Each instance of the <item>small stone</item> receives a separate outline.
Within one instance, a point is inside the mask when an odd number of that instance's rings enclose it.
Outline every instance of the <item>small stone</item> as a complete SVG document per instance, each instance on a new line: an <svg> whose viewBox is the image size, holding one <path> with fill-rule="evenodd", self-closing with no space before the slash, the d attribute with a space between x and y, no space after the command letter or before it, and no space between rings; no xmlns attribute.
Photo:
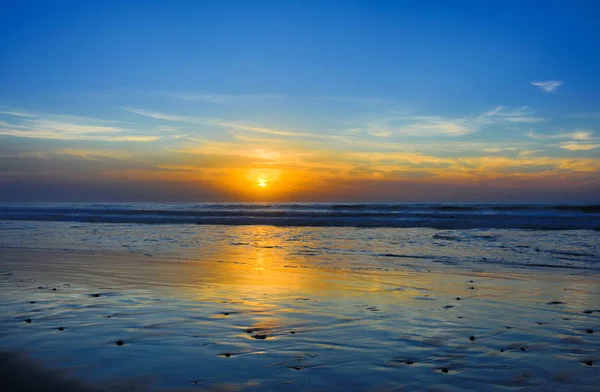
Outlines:
<svg viewBox="0 0 600 392"><path fill-rule="evenodd" d="M462 316L458 316L457 318L461 319L465 317Z"/></svg>
<svg viewBox="0 0 600 392"><path fill-rule="evenodd" d="M227 316L231 314L227 312L225 312L224 311L223 315Z"/></svg>
<svg viewBox="0 0 600 392"><path fill-rule="evenodd" d="M456 300L459 301L462 299L459 297L457 297Z"/></svg>
<svg viewBox="0 0 600 392"><path fill-rule="evenodd" d="M408 359L405 363L408 365L410 365L414 364L414 362L409 360Z"/></svg>
<svg viewBox="0 0 600 392"><path fill-rule="evenodd" d="M476 289L472 286L469 288L472 290Z"/></svg>
<svg viewBox="0 0 600 392"><path fill-rule="evenodd" d="M295 331L291 331L290 334L295 334L296 332Z"/></svg>
<svg viewBox="0 0 600 392"><path fill-rule="evenodd" d="M525 347L521 347L520 350L522 351L526 351L526 348Z"/></svg>
<svg viewBox="0 0 600 392"><path fill-rule="evenodd" d="M224 356L227 357L231 357L231 353L225 353Z"/></svg>
<svg viewBox="0 0 600 392"><path fill-rule="evenodd" d="M472 280L468 281L471 283L474 283L474 281Z"/></svg>
<svg viewBox="0 0 600 392"><path fill-rule="evenodd" d="M589 334L592 334L594 331L592 329L588 329L585 331Z"/></svg>
<svg viewBox="0 0 600 392"><path fill-rule="evenodd" d="M564 302L558 301L552 301L545 304L550 305L555 305L564 304Z"/></svg>
<svg viewBox="0 0 600 392"><path fill-rule="evenodd" d="M587 314L591 314L595 311L591 310L585 310L581 313Z"/></svg>
<svg viewBox="0 0 600 392"><path fill-rule="evenodd" d="M57 289L56 288L52 288L52 291L57 291Z"/></svg>
<svg viewBox="0 0 600 392"><path fill-rule="evenodd" d="M504 352L504 349L500 349L500 352Z"/></svg>
<svg viewBox="0 0 600 392"><path fill-rule="evenodd" d="M267 338L267 336L262 334L256 334L252 336L255 339L263 340Z"/></svg>
<svg viewBox="0 0 600 392"><path fill-rule="evenodd" d="M589 361L585 361L584 364L588 366L592 366L592 364L593 364L591 360Z"/></svg>
<svg viewBox="0 0 600 392"><path fill-rule="evenodd" d="M105 316L108 318L111 318L111 316L109 315Z"/></svg>
<svg viewBox="0 0 600 392"><path fill-rule="evenodd" d="M449 369L447 368L443 368L440 370L444 373L448 373L449 371Z"/></svg>
<svg viewBox="0 0 600 392"><path fill-rule="evenodd" d="M119 346L120 346L124 345L124 341L122 340L118 340L117 342L116 340L116 345Z"/></svg>
<svg viewBox="0 0 600 392"><path fill-rule="evenodd" d="M26 323L30 323L33 321L30 319L26 319L25 321Z"/></svg>
<svg viewBox="0 0 600 392"><path fill-rule="evenodd" d="M30 301L29 303L31 304L35 304L35 301Z"/></svg>
<svg viewBox="0 0 600 392"><path fill-rule="evenodd" d="M57 330L60 331L64 331L64 328L62 327L58 327Z"/></svg>
<svg viewBox="0 0 600 392"><path fill-rule="evenodd" d="M511 329L514 327L509 326L505 326L506 329Z"/></svg>
<svg viewBox="0 0 600 392"><path fill-rule="evenodd" d="M97 293L95 294L90 295L93 297L97 297L95 298L100 297L100 294Z"/></svg>
<svg viewBox="0 0 600 392"><path fill-rule="evenodd" d="M475 337L474 336L470 336L469 339L470 341L474 341L475 339Z"/></svg>

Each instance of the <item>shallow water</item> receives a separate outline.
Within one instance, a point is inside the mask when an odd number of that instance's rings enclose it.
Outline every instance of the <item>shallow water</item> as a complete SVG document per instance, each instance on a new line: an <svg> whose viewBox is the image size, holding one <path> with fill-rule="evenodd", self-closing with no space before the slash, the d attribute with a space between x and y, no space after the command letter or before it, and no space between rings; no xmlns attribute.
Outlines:
<svg viewBox="0 0 600 392"><path fill-rule="evenodd" d="M68 369L71 375L114 390L257 390L492 390L593 391L600 385L600 286L598 276L598 231L557 231L315 228L278 228L267 226L158 226L49 222L2 222L0 234L1 286L0 348L28 353L52 368Z"/></svg>

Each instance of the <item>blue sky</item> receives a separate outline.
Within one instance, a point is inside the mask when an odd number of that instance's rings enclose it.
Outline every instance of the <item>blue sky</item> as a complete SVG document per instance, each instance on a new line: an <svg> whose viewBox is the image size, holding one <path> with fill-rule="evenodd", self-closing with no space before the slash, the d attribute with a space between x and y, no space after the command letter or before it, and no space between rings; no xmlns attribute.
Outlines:
<svg viewBox="0 0 600 392"><path fill-rule="evenodd" d="M163 191L166 183L173 189L172 200L338 200L367 201L376 196L388 201L540 201L598 202L600 155L600 52L599 3L592 1L402 1L143 1L3 1L0 16L0 181L12 192L3 199L23 199L36 189L54 199L92 199L100 194L85 189L104 189L102 199L172 199ZM251 188L259 176L273 185L259 192ZM142 195L133 190L119 194L124 181L144 190ZM449 190L448 196L431 195L432 190ZM337 183L336 192L324 188Z"/></svg>

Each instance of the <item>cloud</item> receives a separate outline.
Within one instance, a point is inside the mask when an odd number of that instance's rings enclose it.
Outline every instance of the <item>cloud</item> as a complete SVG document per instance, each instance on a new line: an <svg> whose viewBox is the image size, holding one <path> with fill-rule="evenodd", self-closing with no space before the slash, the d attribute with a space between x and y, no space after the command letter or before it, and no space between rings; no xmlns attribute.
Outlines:
<svg viewBox="0 0 600 392"><path fill-rule="evenodd" d="M564 143L559 147L570 151L583 151L595 149L600 147L600 144L592 144L578 143L574 143L568 142L570 143Z"/></svg>
<svg viewBox="0 0 600 392"><path fill-rule="evenodd" d="M549 135L545 134L538 134L532 131L526 134L529 137L538 140L564 139L581 140L589 140L593 139L592 131L580 130L576 130L576 131L569 133L553 134Z"/></svg>
<svg viewBox="0 0 600 392"><path fill-rule="evenodd" d="M1 114L19 118L6 121L0 121L0 135L30 138L73 140L81 140L142 142L155 141L162 137L154 135L141 134L139 130L131 129L108 124L112 123L102 120L83 117L58 115L44 115L7 111L3 111Z"/></svg>
<svg viewBox="0 0 600 392"><path fill-rule="evenodd" d="M547 80L549 81L537 82L531 82L531 84L538 87L544 92L549 93L554 91L559 87L564 84L564 82L556 80Z"/></svg>
<svg viewBox="0 0 600 392"><path fill-rule="evenodd" d="M124 107L123 109L132 113L144 116L167 121L180 122L202 125L215 125L232 129L260 133L293 137L303 137L321 139L332 139L339 140L341 139L338 135L317 134L302 132L295 132L259 126L238 122L234 122L220 119L216 119L196 117L173 115L163 113L128 107Z"/></svg>
<svg viewBox="0 0 600 392"><path fill-rule="evenodd" d="M226 94L206 94L184 93L174 94L174 97L185 100L206 102L211 103L224 103L246 101L258 101L276 99L280 99L284 97L281 95L270 95L266 94L262 95L258 94L257 95L247 94L238 95Z"/></svg>
<svg viewBox="0 0 600 392"><path fill-rule="evenodd" d="M529 111L527 107L522 107L516 110L509 110L502 106L498 106L482 114L479 118L480 120L488 122L501 122L503 121L515 123L532 123L541 122L545 120L544 118L531 116L529 116L535 112Z"/></svg>

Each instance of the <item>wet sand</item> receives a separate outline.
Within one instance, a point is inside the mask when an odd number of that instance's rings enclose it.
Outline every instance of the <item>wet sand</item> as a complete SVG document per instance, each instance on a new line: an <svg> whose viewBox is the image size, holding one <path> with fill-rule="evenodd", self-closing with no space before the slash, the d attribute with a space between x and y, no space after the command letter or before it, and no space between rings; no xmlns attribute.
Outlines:
<svg viewBox="0 0 600 392"><path fill-rule="evenodd" d="M125 252L1 249L0 343L2 375L11 374L12 390L79 390L142 391L149 390L277 390L436 391L483 390L596 391L600 382L600 286L597 275L558 269L516 270L488 270L393 257L361 267L335 259L288 262L276 249L264 248L250 258L231 255L226 248L218 255L176 260L131 255ZM23 358L15 362L15 352Z"/></svg>

